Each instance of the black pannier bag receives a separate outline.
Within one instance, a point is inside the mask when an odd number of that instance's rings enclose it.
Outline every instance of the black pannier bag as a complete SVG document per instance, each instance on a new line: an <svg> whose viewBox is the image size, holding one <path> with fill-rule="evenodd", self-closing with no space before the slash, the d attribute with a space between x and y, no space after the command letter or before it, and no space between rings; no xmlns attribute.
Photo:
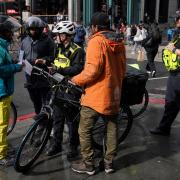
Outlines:
<svg viewBox="0 0 180 180"><path fill-rule="evenodd" d="M128 68L128 72L127 72L125 77L123 81L122 89L121 102L120 104L123 105L127 105L129 106L142 103L143 99L143 97L145 90L146 83L148 79L148 74L142 71L138 70L134 68L133 69Z"/></svg>

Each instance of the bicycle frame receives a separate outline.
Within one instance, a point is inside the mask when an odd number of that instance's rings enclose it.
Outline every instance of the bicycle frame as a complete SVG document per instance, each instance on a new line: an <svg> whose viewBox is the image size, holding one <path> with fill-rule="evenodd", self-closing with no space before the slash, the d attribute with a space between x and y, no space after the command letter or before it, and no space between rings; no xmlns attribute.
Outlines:
<svg viewBox="0 0 180 180"><path fill-rule="evenodd" d="M51 97L48 104L43 106L40 114L43 113L47 114L50 119L52 119L53 111L53 106L56 100L58 95L58 102L62 102L60 103L65 104L67 103L72 105L77 108L81 108L80 102L78 101L77 101L63 97L64 96L60 97L59 98L58 93L61 92L64 94L68 94L68 91L72 90L70 89L75 89L81 93L83 92L83 90L75 85L75 84L65 78L63 75L56 73L53 75L52 75L45 71L35 66L32 67L41 73L39 74L35 73L33 74L40 75L41 75L45 77L48 81L51 87ZM52 81L54 82L51 82Z"/></svg>

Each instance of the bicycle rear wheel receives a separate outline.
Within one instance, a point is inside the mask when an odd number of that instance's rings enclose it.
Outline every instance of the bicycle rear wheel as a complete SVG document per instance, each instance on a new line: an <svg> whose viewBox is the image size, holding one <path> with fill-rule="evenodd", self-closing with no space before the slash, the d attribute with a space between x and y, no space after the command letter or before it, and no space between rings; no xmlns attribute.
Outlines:
<svg viewBox="0 0 180 180"><path fill-rule="evenodd" d="M149 97L147 89L145 89L142 101L140 104L138 104L130 106L132 112L133 118L136 118L145 112L147 108L149 101Z"/></svg>
<svg viewBox="0 0 180 180"><path fill-rule="evenodd" d="M13 102L11 102L10 107L10 115L8 124L7 135L9 135L13 130L16 124L17 118L17 111L15 106Z"/></svg>
<svg viewBox="0 0 180 180"><path fill-rule="evenodd" d="M132 126L133 120L131 109L130 110L129 106L125 106L120 109L118 117L118 144L120 144L126 138L129 133L130 130ZM94 148L101 150L103 150L104 143L105 125L103 121L103 119L98 119L98 120L95 125L92 131L92 143Z"/></svg>
<svg viewBox="0 0 180 180"><path fill-rule="evenodd" d="M52 126L52 120L48 118L48 115L46 114L41 114L39 118L39 119L36 120L30 128L23 139L19 147L16 155L14 167L16 171L20 172L24 172L28 170L33 164L40 155L44 148L47 143L49 137L51 132ZM42 125L43 123L43 127L42 129Z"/></svg>

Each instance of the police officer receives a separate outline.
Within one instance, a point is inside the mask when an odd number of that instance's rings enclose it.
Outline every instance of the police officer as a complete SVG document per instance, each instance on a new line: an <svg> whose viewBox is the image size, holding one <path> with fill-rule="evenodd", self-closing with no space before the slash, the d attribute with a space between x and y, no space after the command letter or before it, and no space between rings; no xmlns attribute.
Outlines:
<svg viewBox="0 0 180 180"><path fill-rule="evenodd" d="M57 34L57 38L58 46L55 60L54 61L54 65L57 72L67 77L72 77L78 74L82 71L84 64L84 50L72 41L75 31L73 23L69 21L62 21L57 24L53 30L54 31L52 32ZM74 108L70 106L66 107L66 111L64 108L64 105L58 102L58 99L56 104L55 102L54 108L54 112L53 116L54 120L53 130L54 128L53 140L51 145L47 152L47 155L50 156L54 155L62 151L62 145L63 133L64 125L65 121L64 112L71 114L71 119L66 121L68 125L69 129L70 149L70 150L67 157L71 158L75 157L78 153L77 148L79 144L78 128L78 124L77 121L72 121L77 115L79 113L79 109ZM59 96L64 96L63 94L59 93Z"/></svg>
<svg viewBox="0 0 180 180"><path fill-rule="evenodd" d="M24 59L25 59L32 65L36 65L42 68L46 68L46 66L50 66L54 59L55 51L55 45L54 41L46 34L42 32L45 26L45 24L40 18L33 16L29 17L26 23L26 28L28 36L24 38L21 44L21 48L20 48L24 55ZM39 114L43 104L45 104L49 89L49 84L46 79L43 78L39 76L35 76L32 72L31 74L26 73L26 81L25 86L27 89L29 93L31 99L33 103L35 109L35 113L38 115Z"/></svg>
<svg viewBox="0 0 180 180"><path fill-rule="evenodd" d="M178 66L176 70L170 71L167 84L167 88L165 102L165 110L162 118L160 122L158 127L154 129L150 130L151 133L157 135L162 135L166 136L170 135L171 127L171 126L177 115L180 109L180 65ZM173 41L177 43L171 43L170 42L166 48L174 53L178 56L178 60L180 57L180 13L178 13L176 19L175 17L176 29L177 27L176 31L175 36Z"/></svg>

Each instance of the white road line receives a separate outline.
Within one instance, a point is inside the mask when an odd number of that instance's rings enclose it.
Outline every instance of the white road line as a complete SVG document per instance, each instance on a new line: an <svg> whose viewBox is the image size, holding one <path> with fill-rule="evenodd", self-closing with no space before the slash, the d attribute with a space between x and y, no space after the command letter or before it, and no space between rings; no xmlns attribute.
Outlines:
<svg viewBox="0 0 180 180"><path fill-rule="evenodd" d="M148 79L149 81L154 80L167 79L168 77L169 76L165 77L161 77L155 78L150 78Z"/></svg>

